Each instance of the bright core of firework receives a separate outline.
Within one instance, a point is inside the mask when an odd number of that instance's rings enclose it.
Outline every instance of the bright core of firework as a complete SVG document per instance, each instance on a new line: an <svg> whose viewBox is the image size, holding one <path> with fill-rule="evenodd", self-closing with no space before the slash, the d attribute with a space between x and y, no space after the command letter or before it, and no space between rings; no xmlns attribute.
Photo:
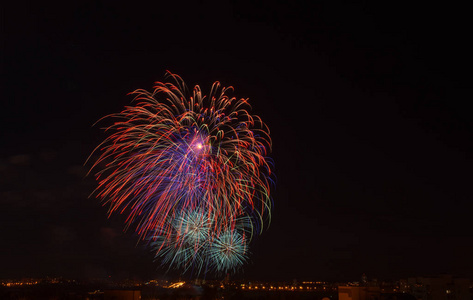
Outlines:
<svg viewBox="0 0 473 300"><path fill-rule="evenodd" d="M247 99L238 99L229 95L233 91L233 87L222 87L218 81L213 84L208 95L204 97L199 86L195 86L191 92L179 76L169 73L172 82L156 82L153 91L135 90L135 105L125 107L122 112L108 116L116 121L105 130L110 135L93 151L99 155L91 169L99 169L96 174L98 185L95 193L109 208L109 214L118 213L127 215L126 228L133 227L142 239L148 241L156 252L156 257L165 265L200 274L212 270L219 274L237 270L247 261L249 244L253 236L261 233L270 220L271 205L270 190L272 183L272 160L267 157L271 144L268 126L257 116L249 113L250 107Z"/></svg>

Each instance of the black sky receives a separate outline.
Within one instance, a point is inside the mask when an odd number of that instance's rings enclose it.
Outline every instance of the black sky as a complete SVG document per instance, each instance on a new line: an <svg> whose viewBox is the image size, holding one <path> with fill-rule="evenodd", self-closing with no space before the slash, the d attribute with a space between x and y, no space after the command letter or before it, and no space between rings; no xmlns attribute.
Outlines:
<svg viewBox="0 0 473 300"><path fill-rule="evenodd" d="M191 86L198 83L206 91L215 80L235 87L237 97L249 97L254 113L260 115L271 129L277 178L272 227L253 243L251 261L239 276L254 279L306 279L357 280L362 274L383 279L446 273L473 278L473 241L471 221L472 199L472 123L470 104L472 97L471 18L466 7L442 4L419 4L397 2L370 4L366 2L355 4L311 1L219 2L211 4L155 1L146 3L93 1L61 2L16 1L2 6L1 52L2 92L0 179L0 278L58 275L69 277L161 277L164 273L131 232L123 233L120 217L106 218L106 210L94 199L87 198L96 186L93 177L85 177L87 167L82 166L90 152L105 137L99 128L90 126L102 116L118 111L133 100L125 94L138 88L151 89L154 81L163 80L166 69L178 74Z"/></svg>

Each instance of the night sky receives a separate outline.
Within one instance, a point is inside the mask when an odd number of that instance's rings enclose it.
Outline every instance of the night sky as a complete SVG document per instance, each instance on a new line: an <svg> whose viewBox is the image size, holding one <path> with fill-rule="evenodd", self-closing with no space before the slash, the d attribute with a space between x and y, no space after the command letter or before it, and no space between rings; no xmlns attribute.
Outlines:
<svg viewBox="0 0 473 300"><path fill-rule="evenodd" d="M472 77L471 15L466 7L444 4L402 2L349 4L316 1L216 2L211 5L197 2L157 1L145 3L105 1L9 1L16 3L2 4L1 65L2 74L0 148L0 278L63 276L71 278L164 278L165 272L132 232L123 233L123 218L116 216L107 219L106 210L95 197L88 198L96 186L93 176L85 176L90 165L83 166L92 149L105 137L99 126L91 127L102 116L119 111L133 99L128 93L138 88L151 89L154 82L164 80L166 69L179 74L190 87L199 84L207 93L213 81L234 86L236 96L250 99L254 114L259 114L271 129L277 184L273 194L274 206L271 228L252 243L250 263L236 277L269 280L315 279L326 280L358 280L364 272L369 278L390 279L446 273L473 278L472 183L473 175Z"/></svg>

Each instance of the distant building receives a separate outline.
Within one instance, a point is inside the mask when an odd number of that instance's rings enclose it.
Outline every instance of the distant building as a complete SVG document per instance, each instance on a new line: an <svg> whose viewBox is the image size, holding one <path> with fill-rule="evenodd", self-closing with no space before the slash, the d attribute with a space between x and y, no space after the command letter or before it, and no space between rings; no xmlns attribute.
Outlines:
<svg viewBox="0 0 473 300"><path fill-rule="evenodd" d="M368 283L368 279L365 273L364 272L361 278L361 285L366 286Z"/></svg>
<svg viewBox="0 0 473 300"><path fill-rule="evenodd" d="M339 286L338 289L339 300L380 300L381 291L379 287L351 286Z"/></svg>
<svg viewBox="0 0 473 300"><path fill-rule="evenodd" d="M338 286L338 292L339 300L416 300L415 297L409 294L399 293L383 293L380 287L372 286Z"/></svg>
<svg viewBox="0 0 473 300"><path fill-rule="evenodd" d="M450 275L443 275L445 276L433 277L424 277L408 278L407 283L409 292L420 300L471 300L471 296L469 288L470 280L463 278L455 278Z"/></svg>
<svg viewBox="0 0 473 300"><path fill-rule="evenodd" d="M399 281L399 288L400 292L405 293L409 293L410 291L408 281L407 279L402 279L400 280Z"/></svg>
<svg viewBox="0 0 473 300"><path fill-rule="evenodd" d="M104 299L107 300L141 300L141 291L139 290L105 290L104 293Z"/></svg>

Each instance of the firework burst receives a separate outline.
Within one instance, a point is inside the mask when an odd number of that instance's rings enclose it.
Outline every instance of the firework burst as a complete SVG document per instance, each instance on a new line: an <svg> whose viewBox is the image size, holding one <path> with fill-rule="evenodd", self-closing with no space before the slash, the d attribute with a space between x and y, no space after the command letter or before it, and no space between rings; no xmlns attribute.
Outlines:
<svg viewBox="0 0 473 300"><path fill-rule="evenodd" d="M186 269L191 265L213 265L213 269L222 272L240 266L246 259L247 245L255 233L259 234L270 219L270 210L271 161L267 156L271 146L268 128L258 116L249 113L250 107L247 100L228 96L233 91L233 87L222 87L218 81L214 83L208 96L203 96L199 86L195 86L191 93L179 76L169 73L172 83L156 82L153 91L137 90L132 93L135 97L133 106L127 106L122 112L108 116L116 121L105 130L110 134L93 152L100 155L91 168L100 169L96 174L98 185L95 193L109 208L109 213L123 213L127 215L126 228L133 226L142 239L152 239L157 249L157 254L166 264ZM243 217L249 225L241 232L235 230Z"/></svg>
<svg viewBox="0 0 473 300"><path fill-rule="evenodd" d="M234 270L239 268L246 262L248 249L247 246L247 241L245 235L235 230L227 230L229 231L222 232L213 242L209 247L206 253L210 263L210 265L218 274L225 273L229 270Z"/></svg>
<svg viewBox="0 0 473 300"><path fill-rule="evenodd" d="M180 211L179 215L169 216L166 228L157 229L156 234L149 241L161 262L169 268L174 268L186 271L191 270L193 273L198 275L207 270L212 270L219 274L223 274L231 270L238 270L248 258L248 244L251 233L251 223L247 217L240 217L231 225L223 220L208 217L204 211L195 210L193 211ZM217 226L220 230L214 230Z"/></svg>

